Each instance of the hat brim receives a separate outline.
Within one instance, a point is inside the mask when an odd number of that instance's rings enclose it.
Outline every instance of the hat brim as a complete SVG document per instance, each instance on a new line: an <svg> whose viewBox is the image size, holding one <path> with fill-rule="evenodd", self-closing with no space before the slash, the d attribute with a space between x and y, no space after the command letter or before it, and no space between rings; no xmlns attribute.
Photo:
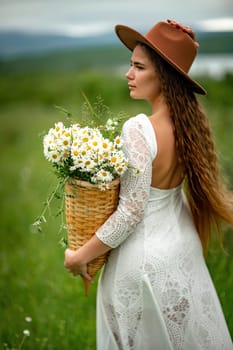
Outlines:
<svg viewBox="0 0 233 350"><path fill-rule="evenodd" d="M156 52L175 69L184 76L192 87L193 91L197 93L202 95L206 95L206 90L199 84L194 80L185 72L179 67L151 42L144 36L135 30L127 26L123 25L116 25L115 27L115 31L117 35L121 41L129 50L133 51L135 47L138 43L142 43L147 45L153 49Z"/></svg>

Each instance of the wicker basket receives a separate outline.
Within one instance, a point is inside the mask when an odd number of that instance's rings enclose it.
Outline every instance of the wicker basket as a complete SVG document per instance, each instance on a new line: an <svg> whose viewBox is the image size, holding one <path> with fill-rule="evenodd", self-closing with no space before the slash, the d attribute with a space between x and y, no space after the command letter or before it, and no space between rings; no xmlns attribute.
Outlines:
<svg viewBox="0 0 233 350"><path fill-rule="evenodd" d="M79 248L87 242L101 225L103 224L116 208L118 203L119 191L119 179L116 179L109 184L107 189L103 190L99 189L98 185L94 185L87 182L72 178L67 181L65 189L66 191L66 222L68 229L68 234L69 248L75 250ZM94 278L96 274L104 264L107 258L107 254L105 254L88 263L88 273ZM84 279L85 294L88 294L90 282Z"/></svg>

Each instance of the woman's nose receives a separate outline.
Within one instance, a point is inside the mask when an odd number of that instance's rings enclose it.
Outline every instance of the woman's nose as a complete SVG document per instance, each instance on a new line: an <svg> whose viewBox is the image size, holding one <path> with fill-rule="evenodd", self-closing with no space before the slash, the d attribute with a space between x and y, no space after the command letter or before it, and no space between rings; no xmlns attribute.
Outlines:
<svg viewBox="0 0 233 350"><path fill-rule="evenodd" d="M125 73L125 77L128 79L132 79L132 67L130 67L128 71Z"/></svg>

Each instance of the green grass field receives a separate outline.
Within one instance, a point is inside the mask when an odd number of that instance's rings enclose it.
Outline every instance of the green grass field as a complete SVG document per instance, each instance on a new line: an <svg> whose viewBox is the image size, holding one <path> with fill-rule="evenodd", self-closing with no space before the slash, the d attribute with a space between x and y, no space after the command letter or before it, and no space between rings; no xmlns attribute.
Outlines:
<svg viewBox="0 0 233 350"><path fill-rule="evenodd" d="M43 208L43 202L54 187L56 180L51 167L43 157L41 134L53 125L54 121L65 119L55 108L59 104L78 116L82 99L80 91L84 92L92 102L99 94L113 111L123 110L131 116L140 111L148 112L148 106L144 103L130 100L126 82L114 74L87 70L82 72L74 71L50 73L38 72L33 73L2 71L0 82L0 116L1 120L0 137L1 177L0 188L1 202L0 221L1 225L0 278L1 307L0 342L0 349L21 349L40 350L44 349L65 350L71 349L95 350L95 310L96 282L92 286L88 297L85 297L81 280L70 276L63 267L63 249L58 243L61 237L58 233L59 229L59 221L52 216L41 234L30 233L30 226ZM233 168L232 157L233 141L232 137L233 123L233 102L232 98L233 76L228 75L220 81L214 81L202 78L201 81L209 92L208 96L202 100L209 114L219 150L219 155L224 172L229 181L229 185L233 188ZM233 232L229 230L225 232L225 245L229 255L225 255L214 246L207 258L208 265L217 289L232 336L233 334L233 316L232 312L233 302L233 281L231 277L233 272ZM30 336L23 335L24 330L30 330ZM52 210L55 214L57 203Z"/></svg>

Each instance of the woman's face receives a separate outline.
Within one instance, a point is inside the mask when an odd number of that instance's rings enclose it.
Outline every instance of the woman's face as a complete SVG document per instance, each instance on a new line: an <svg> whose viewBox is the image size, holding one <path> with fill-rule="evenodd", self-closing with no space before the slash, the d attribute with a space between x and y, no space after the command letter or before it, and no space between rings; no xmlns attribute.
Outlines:
<svg viewBox="0 0 233 350"><path fill-rule="evenodd" d="M157 75L155 65L151 60L145 49L141 45L137 45L133 51L131 59L131 66L129 70L125 75L128 80L128 84L130 92L130 96L135 99L143 99L149 101L152 105L156 100L161 92L160 86L160 82Z"/></svg>

